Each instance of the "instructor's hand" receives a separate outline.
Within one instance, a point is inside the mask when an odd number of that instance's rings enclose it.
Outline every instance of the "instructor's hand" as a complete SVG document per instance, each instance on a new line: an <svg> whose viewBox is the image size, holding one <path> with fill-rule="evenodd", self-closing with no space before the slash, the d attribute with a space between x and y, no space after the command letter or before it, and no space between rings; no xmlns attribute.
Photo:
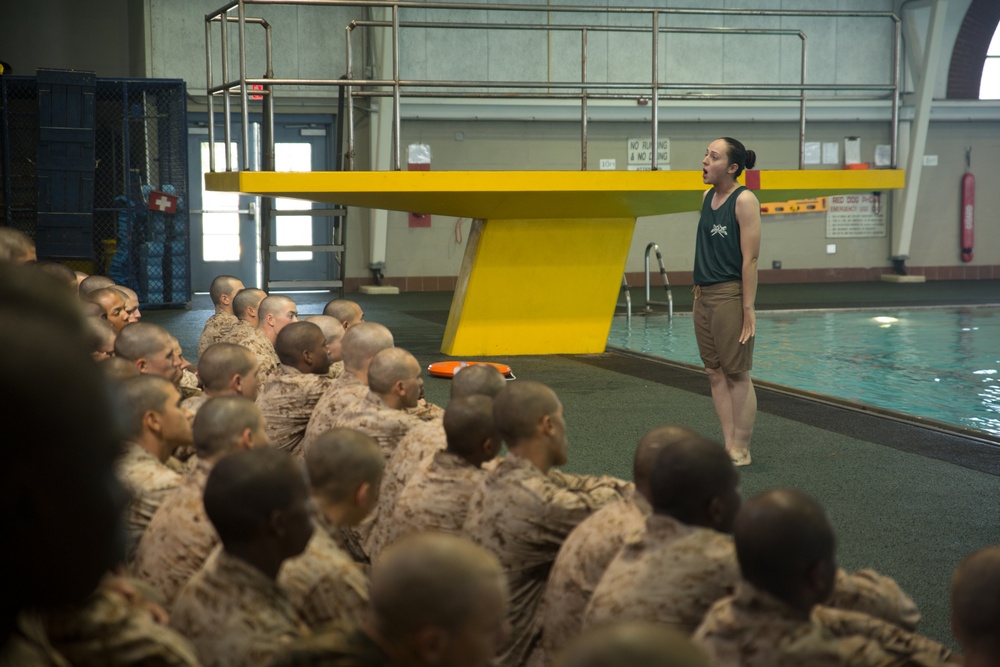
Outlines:
<svg viewBox="0 0 1000 667"><path fill-rule="evenodd" d="M744 308L743 315L743 324L741 334L739 340L740 344L744 344L754 337L755 333L756 319L755 310L752 308Z"/></svg>

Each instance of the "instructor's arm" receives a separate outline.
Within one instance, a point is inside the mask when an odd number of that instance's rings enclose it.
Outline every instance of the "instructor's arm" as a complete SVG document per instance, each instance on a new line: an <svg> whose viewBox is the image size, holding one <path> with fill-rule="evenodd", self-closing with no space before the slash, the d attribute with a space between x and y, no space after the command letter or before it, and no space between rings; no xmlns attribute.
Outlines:
<svg viewBox="0 0 1000 667"><path fill-rule="evenodd" d="M757 285L757 266L760 247L761 231L760 204L755 195L747 189L740 193L736 206L736 215L740 230L742 261L742 275L743 325L739 343L744 344L755 335L756 318L754 308Z"/></svg>

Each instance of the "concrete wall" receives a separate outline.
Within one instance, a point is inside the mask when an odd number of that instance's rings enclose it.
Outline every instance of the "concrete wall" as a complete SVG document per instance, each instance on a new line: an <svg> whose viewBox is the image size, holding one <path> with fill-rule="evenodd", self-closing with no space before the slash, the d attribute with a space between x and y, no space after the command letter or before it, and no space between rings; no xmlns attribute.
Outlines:
<svg viewBox="0 0 1000 667"><path fill-rule="evenodd" d="M129 77L129 30L127 0L101 0L97 2L81 2L77 0L0 0L0 59L13 66L15 75L33 75L38 68L72 69L95 72L102 77Z"/></svg>
<svg viewBox="0 0 1000 667"><path fill-rule="evenodd" d="M193 109L204 108L204 15L222 3L208 0L99 0L83 3L66 0L0 0L6 20L0 21L0 58L13 64L18 74L30 74L37 67L89 68L102 76L147 76L187 80ZM404 103L403 143L427 143L433 148L433 169L579 169L579 124L545 119L573 117L574 111L558 104L484 104L475 107L426 100ZM1000 266L1000 194L988 185L1000 178L1000 167L988 158L1000 149L1000 108L973 102L966 121L956 109L932 122L926 152L940 156L938 166L924 169L909 267L957 267L958 187L966 146L974 146L973 169L979 181L975 265ZM580 77L579 36L575 33L488 32L481 30L443 31L424 28L401 31L401 66L403 78L567 81ZM809 37L808 81L828 83L885 83L891 54L886 23L861 19L670 16L664 23L679 27L712 25L802 29ZM798 80L799 46L793 37L665 34L659 53L661 78L679 82L782 82ZM337 78L345 71L344 25L365 15L358 8L252 6L250 14L266 18L273 26L275 75L291 77ZM672 168L696 170L706 143L721 134L737 135L760 153L760 168L795 168L797 129L771 114L734 104L726 108L724 123L712 112L696 123L699 110L688 108L679 121L663 106L661 135L672 139ZM761 267L780 260L784 270L803 268L859 269L888 266L891 239L837 239L837 254L826 254L825 224L820 214L765 218ZM429 229L408 229L405 214L390 213L386 276L393 277L446 276L457 274L470 222L460 224L462 242L456 241L456 219L436 216ZM596 32L589 33L588 80L643 81L649 77L651 49L646 37ZM692 260L694 213L643 219L638 224L628 269L640 271L645 243L659 242L670 270L689 270ZM572 5L738 9L817 9L813 0L559 0ZM888 141L886 122L851 121L849 111L808 123L807 141L839 141L848 135L861 135L867 160L874 145ZM630 14L548 14L541 17L521 12L488 12L450 12L449 19L503 23L540 21L607 26L633 25L641 20ZM615 158L623 169L626 137L649 135L648 125L628 120L590 123L590 168L601 158ZM931 11L901 0L832 0L821 7L828 10L899 11L923 35ZM369 252L368 211L354 209L349 218L349 276L366 277ZM335 92L311 90L283 91L281 109L298 113L334 110ZM354 37L357 75L378 74L371 35L359 29ZM970 0L950 0L943 49L949 55ZM260 28L248 26L248 73L264 73L263 42ZM357 114L359 168L370 167L364 109ZM935 85L936 98L944 96L948 57L942 58ZM406 10L401 19L435 19L430 10ZM231 64L238 64L232 30Z"/></svg>

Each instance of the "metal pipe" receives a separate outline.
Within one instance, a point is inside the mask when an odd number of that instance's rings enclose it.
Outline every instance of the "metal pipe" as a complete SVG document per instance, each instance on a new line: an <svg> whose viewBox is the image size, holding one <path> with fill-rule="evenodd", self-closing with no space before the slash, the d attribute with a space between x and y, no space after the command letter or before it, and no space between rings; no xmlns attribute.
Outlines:
<svg viewBox="0 0 1000 667"><path fill-rule="evenodd" d="M587 91L584 87L581 92L581 170L586 171L587 167L588 139L587 132ZM585 28L581 30L581 82L586 84L587 80L587 40L588 30Z"/></svg>
<svg viewBox="0 0 1000 667"><path fill-rule="evenodd" d="M893 80L892 118L891 123L891 151L890 164L893 169L897 169L897 156L899 124L899 105L900 67L901 63L900 54L901 43L900 34L901 27L900 20L894 16Z"/></svg>
<svg viewBox="0 0 1000 667"><path fill-rule="evenodd" d="M393 92L393 168L397 171L401 170L401 157L400 153L401 133L400 87L399 70L399 7L393 4L392 11L392 63L394 87Z"/></svg>
<svg viewBox="0 0 1000 667"><path fill-rule="evenodd" d="M205 27L206 51L206 89L208 124L209 166L210 172L216 172L216 164L214 148L215 141L214 122L214 93L210 92L213 85L213 72L211 52L211 22L206 16Z"/></svg>
<svg viewBox="0 0 1000 667"><path fill-rule="evenodd" d="M485 5L477 3L425 2L417 1L395 1L391 2L366 0L244 0L249 4L274 5L296 5L385 8L465 10L558 12L571 13L595 13L595 6L513 4L509 5ZM780 17L807 16L837 18L890 18L895 15L891 12L869 11L812 10L718 9L672 8L664 11L672 14L685 15L696 15ZM634 14L650 13L651 9L642 7L610 7L600 9L609 13Z"/></svg>
<svg viewBox="0 0 1000 667"><path fill-rule="evenodd" d="M401 80L399 82L400 87L461 88L515 88L538 89L555 88L629 90L649 90L649 86L635 83L562 81L558 82L505 81L454 81L432 80ZM694 88L708 90L761 90L765 91L782 90L797 91L801 89L829 91L893 91L891 84L802 84L666 83L660 82L657 88L671 90L690 90ZM389 79L353 80L349 83L341 79L300 79L278 78L271 80L259 78L247 78L247 84L260 84L308 86L336 86L395 87L396 81ZM238 82L230 82L228 86L224 84L214 87L216 91L229 87L235 87ZM705 97L699 94L688 94L688 98L697 99ZM798 95L790 94L784 99L797 100Z"/></svg>
<svg viewBox="0 0 1000 667"><path fill-rule="evenodd" d="M400 21L400 27L412 28L512 30L520 31L529 30L552 32L553 31L578 31L582 29L599 32L647 33L649 29L642 26L596 26L576 24L524 24L510 23L498 24L471 22L467 23L458 23L442 21ZM745 28L728 27L693 28L674 28L660 26L660 33L709 34L719 33L748 34L799 35L800 31L792 29ZM350 25L354 27L381 27L388 28L392 26L391 21L363 20L353 20Z"/></svg>
<svg viewBox="0 0 1000 667"><path fill-rule="evenodd" d="M804 88L800 90L800 108L799 131L799 169L805 169L805 150L804 146L805 142L806 108L806 92ZM803 87L806 83L806 73L807 39L805 34L800 32L801 46L800 83Z"/></svg>
<svg viewBox="0 0 1000 667"><path fill-rule="evenodd" d="M231 104L230 95L226 94L223 98L223 109L224 117L223 121L225 146L224 151L226 167L226 171L232 171L232 161L230 149L231 139L231 124L230 120L231 110ZM222 77L223 81L228 83L229 79L228 70L228 22L220 21L222 57ZM214 152L214 145L212 149Z"/></svg>
<svg viewBox="0 0 1000 667"><path fill-rule="evenodd" d="M238 0L237 10L238 14L238 31L239 53L241 115L242 129L242 169L247 170L251 169L249 157L249 123L247 69L245 31L245 0Z"/></svg>
<svg viewBox="0 0 1000 667"><path fill-rule="evenodd" d="M626 276L623 272L622 281L622 289L625 293L626 305L627 327L631 328L632 314L631 299L629 287Z"/></svg>
<svg viewBox="0 0 1000 667"><path fill-rule="evenodd" d="M661 253L657 244L651 242L646 246L644 262L645 270L645 299L646 303L645 312L651 312L650 305L666 305L668 308L668 318L672 320L673 314L673 306L672 293L666 271L663 262ZM650 251L654 249L656 255L659 267L659 271L663 281L667 297L667 302L657 302L651 300L650 287L651 282L650 275Z"/></svg>
<svg viewBox="0 0 1000 667"><path fill-rule="evenodd" d="M651 117L652 127L652 141L651 170L655 172L658 168L658 131L659 115L658 111L659 101L659 86L658 65L659 11L653 10L652 15L652 111Z"/></svg>
<svg viewBox="0 0 1000 667"><path fill-rule="evenodd" d="M348 84L345 89L348 138L347 153L344 160L345 166L345 170L353 171L354 165L355 143L353 113L353 88ZM346 68L346 78L348 82L352 79L353 74L351 36L351 30L349 26L346 32L347 41Z"/></svg>

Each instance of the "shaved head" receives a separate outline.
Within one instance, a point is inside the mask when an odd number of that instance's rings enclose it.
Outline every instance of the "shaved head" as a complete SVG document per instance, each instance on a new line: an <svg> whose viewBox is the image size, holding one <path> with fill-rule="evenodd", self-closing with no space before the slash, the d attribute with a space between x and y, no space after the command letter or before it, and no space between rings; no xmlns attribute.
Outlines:
<svg viewBox="0 0 1000 667"><path fill-rule="evenodd" d="M954 573L951 585L951 609L952 629L966 656L974 655L1000 662L1000 545L995 545L975 552L964 559Z"/></svg>
<svg viewBox="0 0 1000 667"><path fill-rule="evenodd" d="M167 400L172 396L173 384L164 378L153 375L138 375L123 381L118 387L116 395L118 411L123 433L127 439L137 439L143 431L143 423L146 413L151 410L159 413L163 413Z"/></svg>
<svg viewBox="0 0 1000 667"><path fill-rule="evenodd" d="M209 294L213 304L217 306L221 304L222 295L231 295L236 291L244 289L244 284L240 279L234 276L226 275L221 275L214 278L210 286Z"/></svg>
<svg viewBox="0 0 1000 667"><path fill-rule="evenodd" d="M241 320L256 322L248 313L248 309L253 309L256 316L260 304L267 295L263 290L252 288L248 288L238 292L233 300L233 313Z"/></svg>
<svg viewBox="0 0 1000 667"><path fill-rule="evenodd" d="M215 394L226 391L230 388L230 383L234 375L247 375L257 363L256 358L250 350L237 344L221 342L209 346L199 359L198 372L206 391Z"/></svg>
<svg viewBox="0 0 1000 667"><path fill-rule="evenodd" d="M285 295L272 295L264 298L260 303L258 307L258 317L263 319L269 315L276 316L289 309L296 309L295 301Z"/></svg>
<svg viewBox="0 0 1000 667"><path fill-rule="evenodd" d="M276 449L262 448L235 452L221 458L209 474L204 493L204 509L224 546L250 543L265 530L274 513L287 510L299 499L304 499L307 495L305 480L298 462L287 453Z"/></svg>
<svg viewBox="0 0 1000 667"><path fill-rule="evenodd" d="M113 408L106 385L87 349L84 319L77 299L56 280L30 265L21 266L0 262L0 349L0 421L4 426L4 445L0 450L0 520L8 547L0 551L4 593L0 597L0 612L4 619L0 642L5 643L16 613L84 600L110 568L124 556L125 541L121 517L128 497L115 471L115 459L120 453L121 433L115 427Z"/></svg>
<svg viewBox="0 0 1000 667"><path fill-rule="evenodd" d="M244 397L234 395L211 398L203 404L196 415L192 426L194 443L197 455L202 459L210 459L236 451L244 432L248 429L253 433L264 432L264 418L259 408L250 400Z"/></svg>
<svg viewBox="0 0 1000 667"><path fill-rule="evenodd" d="M429 625L450 630L456 629L471 617L484 592L502 590L506 592L503 570L495 555L465 539L443 534L424 533L405 537L385 550L373 568L370 587L370 602L379 634L391 641L406 637Z"/></svg>
<svg viewBox="0 0 1000 667"><path fill-rule="evenodd" d="M78 283L75 271L64 264L49 261L37 262L37 268L57 279L60 283L65 285L72 295L78 293Z"/></svg>
<svg viewBox="0 0 1000 667"><path fill-rule="evenodd" d="M142 358L148 357L161 351L165 348L172 348L172 337L165 329L156 324L139 322L128 325L119 332L115 344L115 352L118 356L134 362Z"/></svg>
<svg viewBox="0 0 1000 667"><path fill-rule="evenodd" d="M632 622L607 626L581 635L564 651L556 662L557 667L710 667L710 660L690 639L675 629L657 624Z"/></svg>
<svg viewBox="0 0 1000 667"><path fill-rule="evenodd" d="M541 419L558 411L560 403L554 391L545 385L537 382L521 381L507 384L494 400L494 417L497 429L509 446L518 441L534 435Z"/></svg>
<svg viewBox="0 0 1000 667"><path fill-rule="evenodd" d="M833 529L821 505L803 492L792 489L775 489L755 496L744 504L735 521L734 536L737 555L743 577L756 587L763 590L797 608L807 611L814 605L825 601L832 591L835 570L835 538ZM803 587L810 587L805 593Z"/></svg>
<svg viewBox="0 0 1000 667"><path fill-rule="evenodd" d="M127 295L115 287L107 287L92 291L83 298L88 301L100 305L104 312L100 317L111 323L116 332L121 331L128 322L127 303Z"/></svg>
<svg viewBox="0 0 1000 667"><path fill-rule="evenodd" d="M282 364L294 367L299 367L304 352L313 351L316 347L325 345L325 337L318 326L309 322L294 322L283 328L278 334L275 345L275 350Z"/></svg>
<svg viewBox="0 0 1000 667"><path fill-rule="evenodd" d="M686 428L674 425L669 425L654 429L641 438L636 449L633 460L633 479L639 492L649 501L651 496L650 483L652 471L658 454L666 444L685 438L697 438L698 434Z"/></svg>
<svg viewBox="0 0 1000 667"><path fill-rule="evenodd" d="M376 440L367 434L348 428L335 428L322 433L305 451L305 465L310 485L314 493L334 503L344 501L364 482L377 488L382 476L385 461Z"/></svg>
<svg viewBox="0 0 1000 667"><path fill-rule="evenodd" d="M323 315L331 317L338 321L344 329L348 329L363 321L363 312L360 306L356 302L345 299L337 299L328 302L324 308Z"/></svg>
<svg viewBox="0 0 1000 667"><path fill-rule="evenodd" d="M18 264L36 261L36 247L34 241L26 234L12 227L5 226L0 228L0 261Z"/></svg>
<svg viewBox="0 0 1000 667"><path fill-rule="evenodd" d="M680 426L665 426L653 430L642 439L639 450L646 448L657 450L648 477L651 504L656 512L672 516L683 523L708 527L724 532L732 531L732 523L739 508L738 475L724 447Z"/></svg>
<svg viewBox="0 0 1000 667"><path fill-rule="evenodd" d="M80 282L79 289L80 298L82 298L96 290L114 286L114 281L109 277L101 275L89 275Z"/></svg>
<svg viewBox="0 0 1000 667"><path fill-rule="evenodd" d="M339 340L343 338L346 332L343 326L336 318L326 315L315 315L307 318L306 321L317 325L321 330L327 343Z"/></svg>
<svg viewBox="0 0 1000 667"><path fill-rule="evenodd" d="M393 337L389 329L382 325L375 323L362 322L348 330L342 341L342 351L345 370L359 372L366 372L371 359L381 350L393 347Z"/></svg>
<svg viewBox="0 0 1000 667"><path fill-rule="evenodd" d="M412 354L401 348L392 347L378 352L372 360L368 370L368 383L372 391L379 394L389 393L397 382L411 379L420 374L419 363Z"/></svg>
<svg viewBox="0 0 1000 667"><path fill-rule="evenodd" d="M480 394L495 398L506 385L503 375L495 368L487 364L477 364L462 368L460 372L454 374L450 391L450 398L454 399L463 396L468 396Z"/></svg>
<svg viewBox="0 0 1000 667"><path fill-rule="evenodd" d="M488 456L483 451L484 442L491 438L495 440L499 449L499 436L493 420L493 401L490 397L482 395L473 395L453 399L448 405L442 418L447 441L447 450L479 465L481 461L496 455Z"/></svg>

